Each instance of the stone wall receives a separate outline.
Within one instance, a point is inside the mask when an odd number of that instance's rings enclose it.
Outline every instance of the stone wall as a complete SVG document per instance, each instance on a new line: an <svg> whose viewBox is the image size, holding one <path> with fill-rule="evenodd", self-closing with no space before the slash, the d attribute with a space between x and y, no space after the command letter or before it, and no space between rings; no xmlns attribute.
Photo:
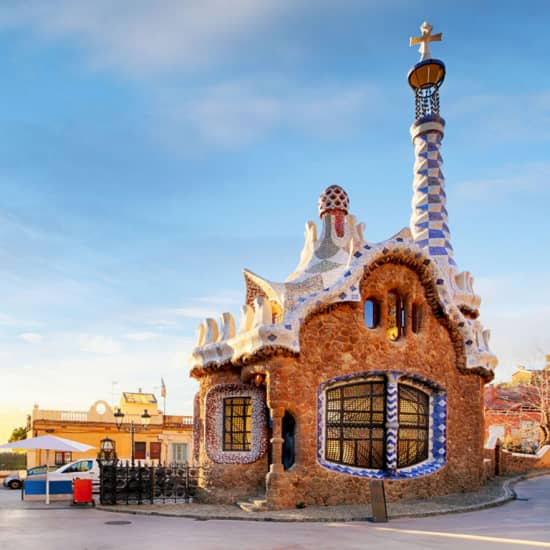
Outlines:
<svg viewBox="0 0 550 550"><path fill-rule="evenodd" d="M541 469L550 468L550 446L545 446L540 449L537 454L531 455L532 454L514 453L500 448L500 464L499 473L502 475L517 472L524 472L535 469Z"/></svg>
<svg viewBox="0 0 550 550"><path fill-rule="evenodd" d="M318 422L318 391L321 384L339 376L381 371L406 371L426 378L439 385L447 394L447 421L446 464L434 474L412 479L388 480L385 485L388 500L425 498L446 493L477 490L484 479L483 452L483 380L475 373L460 372L457 367L465 358L456 356L456 348L446 328L439 322L426 299L425 290L415 272L407 266L385 264L372 271L361 285L362 303L343 303L305 319L301 332L300 354L299 358L276 356L245 367L245 372L256 369L266 374L267 386L267 404L272 412L277 411L273 432L286 409L296 420L295 464L286 472L280 464L274 464L266 478L268 469L267 454L253 464L219 464L209 458L204 447L205 398L209 390L219 384L242 384L240 369L225 370L207 374L201 378L200 398L201 430L200 463L207 468L202 485L203 499L208 502L230 502L259 494L267 487L268 506L275 509L294 507L297 503L331 505L369 502L369 478L336 472L320 465L317 460ZM367 328L364 321L364 301L371 297L384 302L389 290L396 290L405 298L407 318L405 334L396 342L389 342L384 328L387 315L385 307L381 308L381 327L373 329ZM416 334L411 331L412 314L410 305L414 302L423 309L421 330ZM279 449L273 449L273 456L280 455Z"/></svg>
<svg viewBox="0 0 550 550"><path fill-rule="evenodd" d="M305 322L301 334L301 354L299 358L273 358L268 363L269 377L268 400L271 407L284 407L296 418L296 463L289 471L270 474L268 485L268 503L275 508L294 507L296 503L314 504L361 503L369 501L369 479L335 472L321 466L317 462L317 394L320 384L336 376L379 370L403 370L424 376L442 386L448 393L447 464L443 469L431 475L415 479L387 481L386 493L389 500L421 498L458 491L478 490L483 477L483 438L482 379L474 374L460 374L456 367L455 349L447 331L437 320L426 302L424 290L416 274L407 267L388 264L377 269L365 280L362 290L363 300L373 297L383 300L389 290L396 289L410 304L413 300L423 306L423 327L417 335L408 328L404 337L396 342L389 342L384 331L385 311L382 307L382 327L370 330L365 326L363 304L342 304L327 312L315 315Z"/></svg>

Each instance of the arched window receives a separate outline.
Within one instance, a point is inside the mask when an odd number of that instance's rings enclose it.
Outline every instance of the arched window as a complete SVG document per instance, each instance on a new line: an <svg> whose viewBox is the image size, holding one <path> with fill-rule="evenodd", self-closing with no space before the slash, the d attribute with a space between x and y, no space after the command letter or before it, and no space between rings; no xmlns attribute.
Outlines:
<svg viewBox="0 0 550 550"><path fill-rule="evenodd" d="M431 386L429 382L399 371L360 376L351 376L344 380L337 378L320 386L319 412L323 421L319 428L319 463L327 468L348 474L373 477L384 471L384 477L399 479L403 475L414 477L434 472L446 463L446 395L444 391ZM430 444L430 429L437 429L438 437ZM413 471L407 469L414 466Z"/></svg>
<svg viewBox="0 0 550 550"><path fill-rule="evenodd" d="M364 313L365 323L368 328L373 329L378 327L380 322L380 302L373 298L366 299Z"/></svg>
<svg viewBox="0 0 550 550"><path fill-rule="evenodd" d="M390 341L396 341L404 334L405 322L405 309L403 300L397 291L393 290L388 293L387 302L387 321L386 332L387 336Z"/></svg>

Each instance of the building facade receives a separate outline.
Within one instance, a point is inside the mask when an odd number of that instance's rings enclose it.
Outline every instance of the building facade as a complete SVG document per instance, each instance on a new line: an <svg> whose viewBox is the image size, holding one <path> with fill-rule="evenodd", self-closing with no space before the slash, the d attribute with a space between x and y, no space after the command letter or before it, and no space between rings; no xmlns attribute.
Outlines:
<svg viewBox="0 0 550 550"><path fill-rule="evenodd" d="M333 184L319 197L320 232L314 222L306 223L305 244L296 270L283 282L271 281L245 270L246 298L238 328L231 313L223 313L219 323L210 318L200 325L197 345L191 357L191 375L201 382L194 409L194 460L206 467L202 481L203 498L212 502L228 502L264 494L267 506L274 509L304 504L368 503L370 479L385 479L389 499L414 498L477 489L483 479L483 386L492 379L497 360L489 348L489 333L479 322L480 297L474 293L471 273L456 270L447 215L441 152L445 124L439 113L439 89L445 74L444 64L430 56L429 43L439 38L425 22L419 39L423 59L409 72L409 82L416 97L416 119L410 130L415 152L411 224L380 244L370 242L350 211L350 200L344 189Z"/></svg>
<svg viewBox="0 0 550 550"><path fill-rule="evenodd" d="M550 415L550 356L546 356L546 366L542 369L530 369L520 366L517 371L512 374L510 382L488 385L485 390L485 439L487 447L493 447L498 439L505 448L519 452L533 452L550 443L549 435L550 431L549 419Z"/></svg>
<svg viewBox="0 0 550 550"><path fill-rule="evenodd" d="M35 405L27 423L28 438L48 434L92 445L94 449L84 453L49 453L48 460L50 465L61 465L80 458L95 457L99 450L101 440L108 437L115 441L117 454L123 460L130 460L132 456L132 435L130 431L133 423L134 427L133 441L134 459L146 462L191 462L192 416L183 416L165 415L159 410L156 398L153 394L140 392L124 392L121 397L119 407L115 410L105 401L97 401L86 411L44 410ZM45 464L47 459L45 451L27 451L27 467ZM117 429L115 414L118 410L123 414L121 428ZM146 409L149 416L147 429L143 424L142 415Z"/></svg>

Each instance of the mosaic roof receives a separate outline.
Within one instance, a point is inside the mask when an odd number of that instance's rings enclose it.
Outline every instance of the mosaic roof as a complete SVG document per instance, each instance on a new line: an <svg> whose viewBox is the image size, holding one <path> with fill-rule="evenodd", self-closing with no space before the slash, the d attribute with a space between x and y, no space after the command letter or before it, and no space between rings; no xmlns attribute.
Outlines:
<svg viewBox="0 0 550 550"><path fill-rule="evenodd" d="M473 291L473 279L468 272L456 273L456 264L438 250L433 253L429 244L416 242L409 228L405 228L394 236L380 243L369 243L363 236L364 225L357 222L354 216L332 208L327 212L320 208L323 214L320 223L320 236L315 222L307 222L305 230L305 243L296 269L282 282L273 282L249 271L244 272L247 289L246 303L241 310L241 321L237 329L231 313L224 313L218 323L212 318L199 325L199 339L190 359L192 376L200 377L209 370L223 367L231 364L240 365L279 351L296 355L300 353L299 332L304 319L316 311L337 303L361 301L360 284L366 271L384 263L398 263L406 265L423 274L423 278L429 280L434 290L434 306L443 311L449 331L464 351L465 369L471 369L488 379L492 379L497 360L489 347L489 331L485 330L477 318L480 299ZM319 203L323 203L330 194L326 189ZM345 193L346 201L345 207L349 208L349 199Z"/></svg>

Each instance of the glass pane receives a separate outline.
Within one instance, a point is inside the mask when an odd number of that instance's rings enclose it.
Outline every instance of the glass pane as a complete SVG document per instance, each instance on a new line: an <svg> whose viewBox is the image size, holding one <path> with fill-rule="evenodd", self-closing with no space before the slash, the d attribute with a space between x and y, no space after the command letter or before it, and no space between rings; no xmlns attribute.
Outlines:
<svg viewBox="0 0 550 550"><path fill-rule="evenodd" d="M399 402L398 406L399 412L398 451L398 467L406 467L419 463L428 458L429 401L429 396L422 391L411 386L399 385L398 396L399 394Z"/></svg>
<svg viewBox="0 0 550 550"><path fill-rule="evenodd" d="M251 446L251 397L241 397L239 398L228 398L224 400L224 417L223 424L224 428L223 441L223 449L227 451L249 451Z"/></svg>
<svg viewBox="0 0 550 550"><path fill-rule="evenodd" d="M370 298L365 302L365 309L364 313L366 326L371 329L378 327L379 323L380 313L380 305L378 301L374 299Z"/></svg>
<svg viewBox="0 0 550 550"><path fill-rule="evenodd" d="M331 397L338 397L331 408L326 410L326 437L325 458L331 461L354 466L374 468L384 468L385 414L385 382L380 380L345 385L340 387L337 392L327 389L327 397L330 391Z"/></svg>

